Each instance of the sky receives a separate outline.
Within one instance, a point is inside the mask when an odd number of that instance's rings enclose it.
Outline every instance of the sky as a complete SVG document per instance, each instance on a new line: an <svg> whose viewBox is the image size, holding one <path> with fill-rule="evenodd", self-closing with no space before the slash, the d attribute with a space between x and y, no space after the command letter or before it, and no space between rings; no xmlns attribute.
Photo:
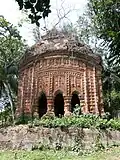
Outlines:
<svg viewBox="0 0 120 160"><path fill-rule="evenodd" d="M65 22L71 22L75 23L77 20L78 16L82 14L85 10L87 2L87 0L51 0L51 6L52 14L51 12L46 20L46 25L48 29L52 28L52 26L53 26L58 22L58 18L57 14L59 13L59 15L63 15L64 10L66 10L66 14L69 10L71 12L66 16L68 17L63 21ZM25 15L19 10L19 6L18 6L17 2L14 1L16 0L0 0L0 15L3 15L7 20L8 21L13 24L16 25L21 21L21 19L25 18ZM23 23L23 26L19 29L20 31L20 33L25 40L26 40L27 44L31 46L32 45L35 43L34 40L32 31L35 26L35 25L30 24L26 23ZM45 24L43 20L40 21L41 27L42 28L44 28ZM63 7L65 9L60 9ZM62 21L62 22L60 24L64 22Z"/></svg>

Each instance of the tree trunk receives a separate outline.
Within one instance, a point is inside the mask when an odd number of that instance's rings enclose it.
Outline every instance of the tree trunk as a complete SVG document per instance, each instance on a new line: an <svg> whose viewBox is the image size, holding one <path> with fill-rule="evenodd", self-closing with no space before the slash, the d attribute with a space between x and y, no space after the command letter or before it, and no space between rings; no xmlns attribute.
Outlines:
<svg viewBox="0 0 120 160"><path fill-rule="evenodd" d="M13 125L15 122L15 118L14 111L14 107L12 99L12 97L9 85L8 86L5 82L4 85L5 89L7 93L7 94L10 104L12 116L13 121Z"/></svg>

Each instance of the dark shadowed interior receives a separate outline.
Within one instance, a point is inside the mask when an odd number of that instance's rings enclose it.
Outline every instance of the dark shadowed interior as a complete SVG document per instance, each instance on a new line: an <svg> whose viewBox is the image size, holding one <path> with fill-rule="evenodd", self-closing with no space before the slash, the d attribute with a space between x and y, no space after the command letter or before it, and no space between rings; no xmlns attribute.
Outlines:
<svg viewBox="0 0 120 160"><path fill-rule="evenodd" d="M54 110L55 116L59 117L64 115L64 99L62 93L58 93L58 95L57 93L54 99Z"/></svg>
<svg viewBox="0 0 120 160"><path fill-rule="evenodd" d="M46 96L44 92L43 91L40 95L38 103L38 109L39 117L42 117L47 111L47 100Z"/></svg>

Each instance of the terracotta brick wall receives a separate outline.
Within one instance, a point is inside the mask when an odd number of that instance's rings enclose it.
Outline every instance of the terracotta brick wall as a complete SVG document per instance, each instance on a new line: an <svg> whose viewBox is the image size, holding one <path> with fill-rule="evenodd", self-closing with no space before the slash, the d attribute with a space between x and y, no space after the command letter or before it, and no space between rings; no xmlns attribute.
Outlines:
<svg viewBox="0 0 120 160"><path fill-rule="evenodd" d="M22 112L27 113L31 113L33 109L37 114L38 99L42 91L46 94L48 107L48 111L53 111L54 99L55 93L57 90L61 90L63 94L65 106L64 104L65 115L66 114L70 112L70 104L73 91L77 91L82 107L83 112L86 113L93 113L98 114L102 112L103 112L102 96L101 73L101 66L97 64L94 60L86 61L83 56L83 58L70 57L66 55L63 56L63 52L61 56L56 54L56 55L52 54L49 56L36 58L36 60L33 60L32 63L29 63L23 67L20 68L19 78L18 101L17 114L21 114ZM34 106L34 108L31 107Z"/></svg>

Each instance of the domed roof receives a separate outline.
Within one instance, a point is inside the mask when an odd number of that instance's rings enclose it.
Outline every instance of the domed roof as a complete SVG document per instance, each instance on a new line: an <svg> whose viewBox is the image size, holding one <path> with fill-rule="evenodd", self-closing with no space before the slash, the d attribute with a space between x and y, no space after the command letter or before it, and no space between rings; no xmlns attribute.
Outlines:
<svg viewBox="0 0 120 160"><path fill-rule="evenodd" d="M91 57L96 60L100 63L101 59L99 55L93 53L92 49L90 49L90 47L78 41L78 38L76 36L70 35L67 34L67 35L60 32L55 33L53 32L54 33L49 33L42 37L41 41L37 43L29 49L27 50L23 59L22 58L22 63L24 60L24 62L31 57L41 56L43 57L56 54L59 55L65 55L63 54L67 52L67 56L68 55L70 56L74 54L74 57Z"/></svg>
<svg viewBox="0 0 120 160"><path fill-rule="evenodd" d="M48 52L64 50L71 52L76 52L84 54L92 54L93 56L95 55L92 50L88 46L84 44L79 42L77 37L72 35L66 35L62 33L56 34L48 34L42 37L42 40L36 44L32 47L31 48L29 51L30 51L32 55L42 54Z"/></svg>

